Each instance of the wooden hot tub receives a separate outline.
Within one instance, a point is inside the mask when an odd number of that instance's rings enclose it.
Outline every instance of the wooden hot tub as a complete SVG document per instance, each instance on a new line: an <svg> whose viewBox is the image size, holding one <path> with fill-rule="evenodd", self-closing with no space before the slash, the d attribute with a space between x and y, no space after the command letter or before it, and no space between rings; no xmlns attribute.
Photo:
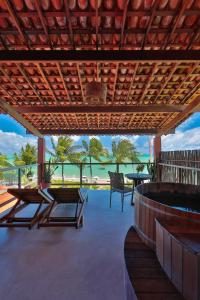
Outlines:
<svg viewBox="0 0 200 300"><path fill-rule="evenodd" d="M198 186L186 184L160 182L158 183L150 183L142 184L136 187L134 194L135 210L135 227L138 233L144 242L151 247L155 249L156 229L155 218L159 217L165 220L170 219L173 217L184 219L188 219L192 220L196 222L200 222L200 189Z"/></svg>

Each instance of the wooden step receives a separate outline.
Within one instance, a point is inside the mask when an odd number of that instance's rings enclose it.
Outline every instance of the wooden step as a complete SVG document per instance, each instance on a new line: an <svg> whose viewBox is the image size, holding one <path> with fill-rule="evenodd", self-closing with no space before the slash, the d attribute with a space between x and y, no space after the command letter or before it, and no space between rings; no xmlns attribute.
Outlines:
<svg viewBox="0 0 200 300"><path fill-rule="evenodd" d="M144 244L138 235L133 227L131 227L128 232L125 240L124 251L125 258L128 274L138 300L183 300L183 298L168 278L159 263L155 252L150 248Z"/></svg>

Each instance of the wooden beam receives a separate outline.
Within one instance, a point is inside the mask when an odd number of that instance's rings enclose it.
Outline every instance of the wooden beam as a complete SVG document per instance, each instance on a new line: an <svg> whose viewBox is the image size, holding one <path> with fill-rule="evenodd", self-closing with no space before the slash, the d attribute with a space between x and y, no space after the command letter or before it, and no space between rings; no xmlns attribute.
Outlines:
<svg viewBox="0 0 200 300"><path fill-rule="evenodd" d="M4 1L6 5L11 18L15 25L22 39L22 40L26 45L29 50L28 40L22 28L19 20L16 13L9 0L4 0Z"/></svg>
<svg viewBox="0 0 200 300"><path fill-rule="evenodd" d="M31 81L31 79L29 77L21 64L16 64L16 66L24 77L28 83L35 94L41 102L42 103L44 103L44 101L41 97L37 89Z"/></svg>
<svg viewBox="0 0 200 300"><path fill-rule="evenodd" d="M149 33L151 28L152 23L156 15L156 11L158 7L160 1L158 0L156 0L154 3L150 18L148 23L148 27L147 27L144 38L142 44L142 50L144 49L147 39Z"/></svg>
<svg viewBox="0 0 200 300"><path fill-rule="evenodd" d="M195 112L195 111L200 105L200 96L197 96L191 103L187 105L184 111L180 113L174 118L165 126L162 127L159 131L157 135L159 136L163 134L167 133L172 129L176 127L185 119L190 115Z"/></svg>
<svg viewBox="0 0 200 300"><path fill-rule="evenodd" d="M52 95L57 105L57 99L52 88L51 87L51 86L46 77L43 70L41 65L38 63L37 66L39 70L39 71L41 74L44 81L48 87L48 88Z"/></svg>
<svg viewBox="0 0 200 300"><path fill-rule="evenodd" d="M70 14L69 5L68 0L64 0L64 4L65 12L66 16L63 17L66 17L67 15L67 19L69 30L71 42L73 46L73 49L75 49L74 38L73 30L72 25Z"/></svg>
<svg viewBox="0 0 200 300"><path fill-rule="evenodd" d="M14 109L20 113L138 113L161 112L170 112L168 113L177 112L182 112L186 107L183 105L145 105L135 106L137 105L131 106L126 105L118 106L82 106L78 105L74 106L70 105L71 106L15 106Z"/></svg>
<svg viewBox="0 0 200 300"><path fill-rule="evenodd" d="M41 133L28 121L21 115L10 105L5 101L1 99L0 100L0 105L5 112L6 112L17 121L23 126L30 132L36 136L43 138L41 137L43 137Z"/></svg>
<svg viewBox="0 0 200 300"><path fill-rule="evenodd" d="M119 50L121 49L124 39L124 33L126 21L127 16L127 12L129 3L129 0L126 0L125 4L124 5L123 15L122 19L121 30L120 41Z"/></svg>
<svg viewBox="0 0 200 300"><path fill-rule="evenodd" d="M50 49L53 49L51 40L50 39L48 32L48 30L45 20L44 16L42 12L42 9L41 9L39 0L35 0L35 5L40 21L44 30L45 34L47 38L47 39Z"/></svg>
<svg viewBox="0 0 200 300"><path fill-rule="evenodd" d="M158 133L158 130L156 129L54 129L56 130L52 129L41 129L40 132L45 135L122 135L154 135Z"/></svg>
<svg viewBox="0 0 200 300"><path fill-rule="evenodd" d="M157 51L151 50L136 51L122 50L118 51L112 50L83 50L79 51L71 50L53 50L49 51L41 50L9 50L11 51L2 50L0 53L0 61L9 62L38 62L36 63L45 62L74 62L99 61L103 62L108 61L112 62L115 61L121 62L120 61L132 62L131 63L140 61L145 62L171 61L180 62L193 62L200 61L200 50L192 50L188 51L180 50L162 50Z"/></svg>

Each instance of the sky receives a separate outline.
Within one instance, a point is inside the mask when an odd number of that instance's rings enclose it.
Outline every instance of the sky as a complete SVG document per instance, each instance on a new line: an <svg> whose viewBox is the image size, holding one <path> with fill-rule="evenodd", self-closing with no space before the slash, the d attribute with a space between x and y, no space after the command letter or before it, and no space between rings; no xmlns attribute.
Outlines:
<svg viewBox="0 0 200 300"><path fill-rule="evenodd" d="M200 149L200 113L195 113L178 127L176 129L175 134L166 135L162 137L162 150L166 151L175 150L185 150ZM5 154L12 156L14 152L19 152L22 146L25 146L27 142L33 145L37 145L37 138L32 135L26 133L25 127L23 127L8 115L0 115L0 153ZM131 136L121 136L118 135L114 136L95 136L101 140L105 147L109 150L111 149L111 144L113 139L118 140L121 138L126 138L132 141L136 147L138 152L143 153L149 153L149 140L153 137L135 135ZM81 144L81 141L84 139L88 141L93 136L71 136L76 144ZM51 149L50 137L46 137L46 142L47 148ZM53 137L56 142L57 137Z"/></svg>

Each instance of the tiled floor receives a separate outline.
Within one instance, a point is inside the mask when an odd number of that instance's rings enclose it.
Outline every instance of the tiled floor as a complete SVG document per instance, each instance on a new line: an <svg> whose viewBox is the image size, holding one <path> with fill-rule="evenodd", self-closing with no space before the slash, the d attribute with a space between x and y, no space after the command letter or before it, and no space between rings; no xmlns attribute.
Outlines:
<svg viewBox="0 0 200 300"><path fill-rule="evenodd" d="M116 194L115 199L113 196L113 208L109 208L109 191L90 191L89 196L89 201L86 205L84 214L85 218L84 227L78 230L73 228L41 228L39 231L36 227L30 231L26 228L0 229L0 268L1 272L0 287L0 299L9 300L53 300L91 300L126 300L124 277L124 239L129 228L133 223L133 208L130 204L130 198L126 199L123 214L121 210L120 196Z"/></svg>

